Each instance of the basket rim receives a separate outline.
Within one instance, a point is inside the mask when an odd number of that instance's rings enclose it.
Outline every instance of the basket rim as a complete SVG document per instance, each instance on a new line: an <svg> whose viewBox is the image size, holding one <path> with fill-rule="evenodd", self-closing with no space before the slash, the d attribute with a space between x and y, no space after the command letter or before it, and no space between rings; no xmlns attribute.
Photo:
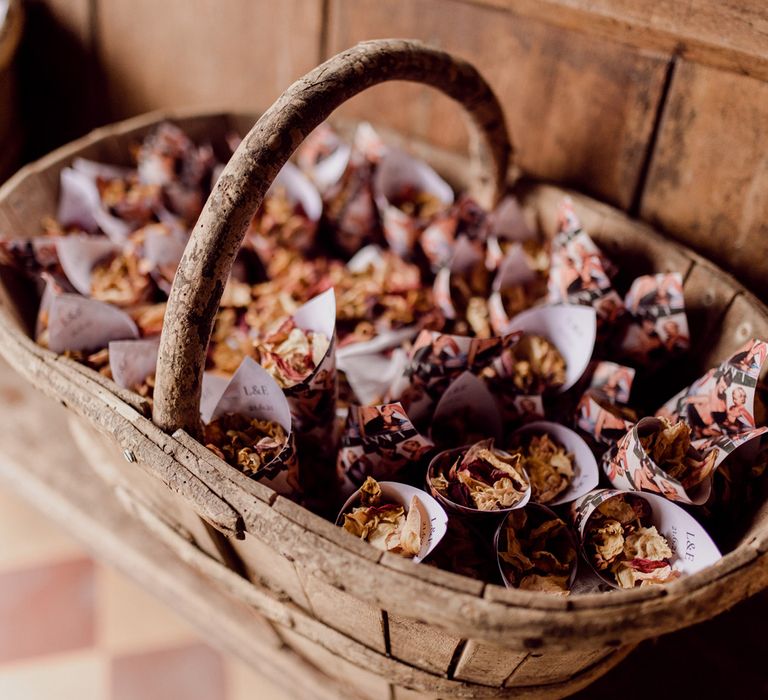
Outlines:
<svg viewBox="0 0 768 700"><path fill-rule="evenodd" d="M382 565L400 585L417 585L419 590L441 602L448 592L457 601L435 625L455 630L450 615L464 615L463 625L472 635L498 642L514 632L525 634L539 628L541 635L554 639L583 634L585 626L607 639L623 625L636 624L636 629L622 631L621 644L682 627L707 618L768 585L768 523L759 526L752 537L711 566L665 586L585 595L562 599L538 593L508 589L383 554L347 535L327 521L277 494L262 484L249 480L180 431L169 437L143 416L147 405L82 365L75 368L28 337L10 311L2 305L0 312L0 352L13 366L46 393L58 399L114 437L123 449L131 450L150 465L179 470L197 480L184 494L203 516L227 534L267 536L268 524L311 532L329 551L328 557L346 561L355 580ZM255 119L255 112L237 109L191 107L180 109L154 111L99 128L23 167L0 188L0 206L9 201L17 187L29 177L66 165L80 151L113 136L126 136L164 121ZM671 246L705 271L721 280L768 319L768 308L729 274L683 245L670 241L646 224L632 220L609 205L553 184L539 183L532 186L570 194L578 205L588 203L593 209L619 216L660 245ZM407 597L390 592L391 586L382 586L380 591L365 591L364 598L389 610L406 611L414 589ZM279 542L279 531L270 537L280 554L291 556L292 546ZM702 609L683 615L669 615L680 602ZM329 572L317 571L335 586L342 586ZM534 648L541 642L536 634L524 640ZM172 475L164 474L166 483L173 483ZM100 401L102 408L88 403ZM269 511L269 520L260 520ZM217 496L214 487L223 489Z"/></svg>

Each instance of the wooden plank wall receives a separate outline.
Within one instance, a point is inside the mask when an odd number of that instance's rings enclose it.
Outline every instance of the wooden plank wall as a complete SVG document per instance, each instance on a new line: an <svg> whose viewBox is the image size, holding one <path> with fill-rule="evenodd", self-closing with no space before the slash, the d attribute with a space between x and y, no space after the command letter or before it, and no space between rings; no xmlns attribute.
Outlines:
<svg viewBox="0 0 768 700"><path fill-rule="evenodd" d="M763 259L768 247L768 7L763 0L636 3L632 0L288 0L278 3L266 0L28 0L31 20L22 58L28 69L21 76L51 89L27 91L26 116L36 135L29 155L35 155L93 125L159 107L222 105L263 110L289 83L325 57L363 39L391 36L417 37L473 60L496 89L506 110L522 168L533 176L568 184L650 221L730 270L763 296L768 296L768 277ZM415 86L389 85L356 98L343 109L348 116L371 119L455 149L464 149L465 137L459 111L441 96ZM61 59L51 67L51 44Z"/></svg>

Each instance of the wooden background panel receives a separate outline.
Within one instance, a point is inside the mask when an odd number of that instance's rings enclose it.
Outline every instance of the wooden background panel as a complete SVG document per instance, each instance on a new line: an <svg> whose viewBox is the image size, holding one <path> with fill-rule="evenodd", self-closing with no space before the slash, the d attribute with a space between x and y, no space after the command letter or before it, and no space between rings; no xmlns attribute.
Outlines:
<svg viewBox="0 0 768 700"><path fill-rule="evenodd" d="M650 2L639 2L635 0L466 0L470 2L504 8L560 26L646 48L651 47L710 65L718 66L768 79L768 16L765 0L698 0L694 2L681 2L677 0L654 0Z"/></svg>
<svg viewBox="0 0 768 700"><path fill-rule="evenodd" d="M332 0L329 13L328 46L329 55L364 39L398 36L418 38L472 60L493 86L505 107L521 167L536 177L561 181L625 207L630 206L642 167L667 69L666 58L573 32L497 9L451 0L418 0L406 3L395 0ZM458 111L447 100L427 90L396 85L376 89L355 99L345 111L348 116L369 118L411 132L448 148L464 148L465 135Z"/></svg>
<svg viewBox="0 0 768 700"><path fill-rule="evenodd" d="M108 119L96 84L98 69L93 52L91 25L92 0L29 0L24 3L26 18L23 38L18 57L19 99L26 138L24 155L27 160L39 157L56 147L85 133Z"/></svg>
<svg viewBox="0 0 768 700"><path fill-rule="evenodd" d="M255 2L251 0L196 0L193 4L186 0L100 0L96 14L96 31L102 68L108 77L108 96L113 118L119 118L159 108L186 106L221 106L257 109L265 109L295 80L317 64L320 56L322 0L282 0L278 2Z"/></svg>
<svg viewBox="0 0 768 700"><path fill-rule="evenodd" d="M755 79L689 63L683 61L675 70L641 206L642 216L737 275L742 282L765 297L768 293L766 258L768 254L768 84Z"/></svg>

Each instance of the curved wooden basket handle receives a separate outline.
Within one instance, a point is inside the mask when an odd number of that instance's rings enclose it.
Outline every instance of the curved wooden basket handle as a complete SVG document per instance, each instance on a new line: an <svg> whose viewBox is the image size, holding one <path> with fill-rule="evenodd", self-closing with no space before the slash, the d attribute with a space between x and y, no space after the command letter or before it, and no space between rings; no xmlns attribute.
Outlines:
<svg viewBox="0 0 768 700"><path fill-rule="evenodd" d="M399 40L367 41L337 55L299 79L264 113L239 146L219 178L192 233L173 282L162 332L158 359L153 418L156 424L169 432L180 428L196 436L200 433L199 405L206 352L214 319L224 287L248 225L277 173L306 136L340 104L368 87L390 80L416 81L435 87L463 105L471 120L470 143L473 167L473 194L483 205L492 206L503 191L511 149L503 113L495 95L473 65L415 41Z"/></svg>

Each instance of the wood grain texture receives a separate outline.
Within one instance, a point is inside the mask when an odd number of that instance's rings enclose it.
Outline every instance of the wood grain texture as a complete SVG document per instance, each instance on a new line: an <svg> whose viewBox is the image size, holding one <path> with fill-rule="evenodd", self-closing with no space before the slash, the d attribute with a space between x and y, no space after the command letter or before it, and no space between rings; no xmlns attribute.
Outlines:
<svg viewBox="0 0 768 700"><path fill-rule="evenodd" d="M634 0L464 0L476 4L497 7L563 27L643 48L651 48L679 55L690 60L768 79L768 18L763 0L699 0L693 4L673 0L655 0L651 2L638 2Z"/></svg>
<svg viewBox="0 0 768 700"><path fill-rule="evenodd" d="M761 295L768 295L768 279L764 262L768 252L768 85L751 77L735 75L715 69L682 62L675 71L641 206L643 218L666 229L675 237L738 276L745 285Z"/></svg>
<svg viewBox="0 0 768 700"><path fill-rule="evenodd" d="M434 673L441 674L447 673L455 651L461 640L454 636L445 634L428 624L397 615L391 614L387 618L390 648L391 655L410 664Z"/></svg>
<svg viewBox="0 0 768 700"><path fill-rule="evenodd" d="M276 552L261 540L245 532L243 540L232 539L231 544L237 554L243 561L248 579L252 582L273 590L278 598L289 600L305 610L311 611L310 604L295 568L294 564L284 557L277 556Z"/></svg>
<svg viewBox="0 0 768 700"><path fill-rule="evenodd" d="M571 32L529 18L453 0L421 0L405 3L394 0L331 0L328 50L332 53L363 39L391 36L415 37L472 60L487 78L501 99L517 148L516 163L533 176L574 186L625 208L630 205L644 158L664 78L666 59L608 41ZM461 123L442 98L415 87L388 86L356 99L342 112L350 117L370 119L458 151L464 140Z"/></svg>
<svg viewBox="0 0 768 700"><path fill-rule="evenodd" d="M354 590L347 592L326 583L307 572L298 563L297 570L311 607L316 618L333 628L371 648L383 654L387 652L384 634L384 621L380 610L360 600L355 594Z"/></svg>
<svg viewBox="0 0 768 700"><path fill-rule="evenodd" d="M288 629L282 629L281 635L286 643L300 655L318 668L347 685L353 696L365 700L390 700L391 694L390 685L386 679L371 672L362 667L357 666L335 655L325 648Z"/></svg>
<svg viewBox="0 0 768 700"><path fill-rule="evenodd" d="M297 78L317 64L320 47L322 0L283 0L276 2L245 0L197 0L193 3L183 0L164 0L161 6L151 0L102 0L98 2L97 28L100 59L108 78L108 98L114 119L164 107L225 105L248 109L265 109Z"/></svg>
<svg viewBox="0 0 768 700"><path fill-rule="evenodd" d="M479 683L487 685L503 685L505 681L528 656L528 652L514 652L499 646L485 644L474 640L468 640L458 660L454 673L456 679Z"/></svg>
<svg viewBox="0 0 768 700"><path fill-rule="evenodd" d="M613 652L607 649L597 649L592 651L581 650L580 655L569 652L558 654L531 654L517 666L505 683L506 687L522 687L537 683L553 683L565 681L585 667L595 664Z"/></svg>
<svg viewBox="0 0 768 700"><path fill-rule="evenodd" d="M720 338L727 335L728 330L723 325L723 317L737 294L721 271L697 256L693 266L684 281L684 291L686 302L686 313L692 340L703 347L703 339ZM705 353L698 365L708 367L722 359L710 351ZM710 348L714 344L708 343Z"/></svg>
<svg viewBox="0 0 768 700"><path fill-rule="evenodd" d="M198 515L189 502L171 490L148 470L138 463L129 463L115 448L111 440L97 432L91 425L74 415L70 415L69 426L73 438L94 471L121 493L121 497L130 501L137 500L146 508L150 510L177 532L211 557L229 566L235 563L228 556L228 546L226 540L220 540L218 531L211 529Z"/></svg>

